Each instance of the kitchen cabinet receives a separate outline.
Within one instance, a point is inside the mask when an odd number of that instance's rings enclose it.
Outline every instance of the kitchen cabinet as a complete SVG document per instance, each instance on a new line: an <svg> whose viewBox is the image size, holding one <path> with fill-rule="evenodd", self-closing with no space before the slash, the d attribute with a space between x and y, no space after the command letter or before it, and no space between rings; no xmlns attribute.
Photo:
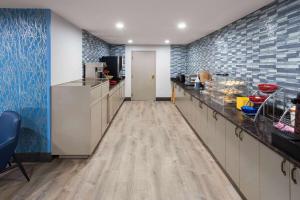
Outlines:
<svg viewBox="0 0 300 200"><path fill-rule="evenodd" d="M125 85L124 81L122 81L117 85L113 88L113 89L109 91L109 96L108 100L109 108L108 114L109 112L109 118L110 122L112 120L114 116L117 112L119 108L122 104L125 98L125 94L124 89L125 91Z"/></svg>
<svg viewBox="0 0 300 200"><path fill-rule="evenodd" d="M205 135L206 141L208 147L211 151L214 155L215 153L215 146L214 142L216 123L214 116L215 112L212 109L208 108L207 117L207 127Z"/></svg>
<svg viewBox="0 0 300 200"><path fill-rule="evenodd" d="M90 144L91 142L90 148L90 152L93 152L94 148L96 147L102 136L102 132L101 130L102 126L101 117L101 108L102 104L101 99L98 99L95 103L94 101L90 107L91 118L90 116L91 122L91 135L90 140L91 138Z"/></svg>
<svg viewBox="0 0 300 200"><path fill-rule="evenodd" d="M265 145L261 144L260 149L260 200L278 200L289 199L290 193L289 183L290 179L289 170L289 163L284 159L276 153L265 146Z"/></svg>
<svg viewBox="0 0 300 200"><path fill-rule="evenodd" d="M239 165L240 161L239 160L240 156L240 152L239 145L240 141L238 135L238 131L240 131L236 126L229 122L227 122L226 125L226 161L225 168L227 172L236 185L239 187L239 174L240 176L239 169Z"/></svg>
<svg viewBox="0 0 300 200"><path fill-rule="evenodd" d="M207 114L208 110L207 106L200 102L199 103L199 129L198 133L200 138L205 142L206 140L206 134L207 130L206 132L207 126Z"/></svg>
<svg viewBox="0 0 300 200"><path fill-rule="evenodd" d="M290 194L291 200L299 200L300 198L300 169L298 165L298 167L292 164L290 164Z"/></svg>
<svg viewBox="0 0 300 200"><path fill-rule="evenodd" d="M103 136L106 130L109 124L109 120L108 107L108 99L109 95L108 93L102 97L101 104L102 104L101 107L101 120L102 118L101 125L101 132Z"/></svg>
<svg viewBox="0 0 300 200"><path fill-rule="evenodd" d="M239 187L242 192L248 200L255 200L259 199L259 142L251 136L245 132L241 131L239 134L240 141L240 145L239 168L240 173L239 177L240 181L239 183Z"/></svg>
<svg viewBox="0 0 300 200"><path fill-rule="evenodd" d="M95 148L98 144L103 135L102 129L103 123L102 118L103 110L105 110L105 102L103 102L103 95L108 92L109 82L107 81L103 81L98 84L86 82L83 83L82 80L80 80L52 86L51 91L51 119L52 121L51 126L52 132L51 136L52 148L52 154L67 157L86 157L92 154Z"/></svg>
<svg viewBox="0 0 300 200"><path fill-rule="evenodd" d="M225 118L215 113L214 119L215 121L215 131L213 135L214 146L214 150L215 156L220 164L225 168L225 152L226 136L225 132L226 126L226 122Z"/></svg>

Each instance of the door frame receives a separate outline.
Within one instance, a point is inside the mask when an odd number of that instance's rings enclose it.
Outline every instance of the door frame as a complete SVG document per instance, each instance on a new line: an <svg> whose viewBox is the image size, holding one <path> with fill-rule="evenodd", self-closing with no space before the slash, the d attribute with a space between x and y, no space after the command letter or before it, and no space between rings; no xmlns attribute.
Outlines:
<svg viewBox="0 0 300 200"><path fill-rule="evenodd" d="M156 99L156 76L157 78L156 74L157 58L157 51L155 50L132 50L131 53L131 67L130 65L131 69L131 92L130 97L131 95L131 100L133 100L133 70L134 72L132 65L133 67L132 63L133 59L133 53L136 52L153 52L155 54L155 58L154 75L154 96L152 100L155 101Z"/></svg>

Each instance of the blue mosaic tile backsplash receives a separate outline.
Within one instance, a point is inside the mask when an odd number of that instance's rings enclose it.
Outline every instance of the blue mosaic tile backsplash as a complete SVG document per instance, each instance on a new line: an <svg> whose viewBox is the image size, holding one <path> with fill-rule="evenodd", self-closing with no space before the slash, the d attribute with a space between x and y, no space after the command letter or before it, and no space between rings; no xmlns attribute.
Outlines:
<svg viewBox="0 0 300 200"><path fill-rule="evenodd" d="M171 76L172 78L176 77L179 74L186 74L187 72L187 46L185 45L171 45Z"/></svg>
<svg viewBox="0 0 300 200"><path fill-rule="evenodd" d="M11 110L16 111L22 115L22 130L17 151L20 152L51 152L50 141L50 26L51 14L50 10L38 9L0 9L0 86L0 113L6 110Z"/></svg>
<svg viewBox="0 0 300 200"><path fill-rule="evenodd" d="M87 63L88 62L98 62L100 57L105 56L109 56L110 54L110 45L106 42L95 36L84 30L82 32L82 50L83 62Z"/></svg>
<svg viewBox="0 0 300 200"><path fill-rule="evenodd" d="M110 44L110 56L121 56L125 57L125 45L116 45L112 44L111 46Z"/></svg>
<svg viewBox="0 0 300 200"><path fill-rule="evenodd" d="M300 0L279 0L258 10L243 18L215 32L192 43L187 45L187 74L191 74L203 69L208 69L214 72L227 72L236 77L246 77L252 83L254 88L259 82L275 82L286 88L289 97L294 97L300 90ZM172 56L172 59L180 60L171 66L181 65L185 58L183 54L179 56ZM176 51L176 47L172 46L172 51ZM176 62L172 60L171 63Z"/></svg>

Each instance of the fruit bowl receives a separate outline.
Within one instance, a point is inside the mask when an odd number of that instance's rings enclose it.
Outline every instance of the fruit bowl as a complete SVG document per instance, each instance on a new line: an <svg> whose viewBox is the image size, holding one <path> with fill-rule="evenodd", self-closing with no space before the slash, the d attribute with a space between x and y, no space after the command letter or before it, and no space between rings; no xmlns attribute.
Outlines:
<svg viewBox="0 0 300 200"><path fill-rule="evenodd" d="M252 103L257 104L261 104L269 97L267 96L249 96L249 99Z"/></svg>
<svg viewBox="0 0 300 200"><path fill-rule="evenodd" d="M258 87L261 92L266 93L274 93L277 89L278 91L278 85L276 84L258 84Z"/></svg>
<svg viewBox="0 0 300 200"><path fill-rule="evenodd" d="M251 116L251 115L255 115L257 113L258 109L258 108L253 107L249 106L242 106L241 109L245 114Z"/></svg>

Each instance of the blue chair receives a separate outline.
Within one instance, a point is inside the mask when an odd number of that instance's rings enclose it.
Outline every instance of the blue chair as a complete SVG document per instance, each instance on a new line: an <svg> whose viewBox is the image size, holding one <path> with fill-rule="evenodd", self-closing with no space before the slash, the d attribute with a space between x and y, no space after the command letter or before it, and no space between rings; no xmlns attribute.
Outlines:
<svg viewBox="0 0 300 200"><path fill-rule="evenodd" d="M22 164L17 159L15 155L15 150L17 146L19 135L20 134L21 118L19 114L15 112L9 111L5 111L0 117L0 174L5 172L16 167L20 167L19 168L28 181L30 181L30 180ZM9 161L13 158L14 162L15 160L16 165L12 166L11 162Z"/></svg>

